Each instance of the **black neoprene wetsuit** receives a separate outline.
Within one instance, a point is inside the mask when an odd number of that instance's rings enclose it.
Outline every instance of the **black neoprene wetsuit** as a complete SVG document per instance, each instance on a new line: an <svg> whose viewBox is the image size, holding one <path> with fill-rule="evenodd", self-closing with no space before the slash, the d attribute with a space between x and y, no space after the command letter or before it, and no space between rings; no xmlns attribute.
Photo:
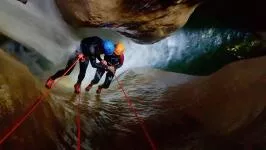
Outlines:
<svg viewBox="0 0 266 150"><path fill-rule="evenodd" d="M102 65L101 63L97 63L96 60L97 58L100 62L102 60L100 56L102 53L103 55L103 49L102 45L103 41L102 39L96 36L92 37L89 37L85 38L81 41L80 46L70 57L65 68L56 72L52 77L50 78L54 80L64 75L64 74L72 65L77 59L77 55L81 53L85 56L85 61L79 61L80 66L80 70L77 83L80 85L86 74L86 72L89 62L91 62L91 66L94 68L101 69L106 69L106 66ZM68 75L73 71L74 67L73 67L65 74Z"/></svg>
<svg viewBox="0 0 266 150"><path fill-rule="evenodd" d="M101 85L100 86L101 88L105 88L105 89L109 88L110 85L113 79L114 75L112 72L105 69L98 68L96 71L96 73L93 80L91 82L92 85L97 84L100 80L104 74L106 70L107 72L106 77L104 83ZM116 70L122 66L124 61L124 55L122 55L118 56L114 54L110 56L105 56L104 59L108 64L110 66L114 66Z"/></svg>

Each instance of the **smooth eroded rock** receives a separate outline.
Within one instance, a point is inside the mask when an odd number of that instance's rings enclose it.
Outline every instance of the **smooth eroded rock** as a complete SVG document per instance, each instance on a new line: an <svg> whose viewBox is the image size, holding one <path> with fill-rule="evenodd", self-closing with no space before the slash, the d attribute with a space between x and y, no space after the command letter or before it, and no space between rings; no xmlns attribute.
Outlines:
<svg viewBox="0 0 266 150"><path fill-rule="evenodd" d="M131 38L140 43L147 42L151 43L159 40L167 36L171 33L182 27L187 21L190 16L194 10L198 5L198 1L196 0L127 0L75 0L77 1L69 0L55 0L65 20L72 25L80 27L106 27L114 29L119 32L126 36Z"/></svg>
<svg viewBox="0 0 266 150"><path fill-rule="evenodd" d="M34 76L30 72L27 67L0 49L0 123L0 137L1 139L14 124L20 118L24 115L29 108L35 103L37 98L41 95L41 90L40 85ZM49 132L52 130L57 130L56 120L51 112L50 106L47 102L43 101L27 119L1 144L0 149L37 149L41 143L44 149L56 149L55 141L50 140L56 137L55 133Z"/></svg>

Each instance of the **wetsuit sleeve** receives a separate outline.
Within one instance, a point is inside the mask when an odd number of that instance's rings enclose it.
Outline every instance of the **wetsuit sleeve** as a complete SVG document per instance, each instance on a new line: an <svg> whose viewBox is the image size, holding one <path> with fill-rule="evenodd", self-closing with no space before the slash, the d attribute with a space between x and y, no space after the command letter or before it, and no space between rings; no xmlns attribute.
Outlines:
<svg viewBox="0 0 266 150"><path fill-rule="evenodd" d="M96 58L100 61L102 61L102 59L100 55L97 55Z"/></svg>
<svg viewBox="0 0 266 150"><path fill-rule="evenodd" d="M75 48L75 52L78 53L82 53L80 46L78 46Z"/></svg>
<svg viewBox="0 0 266 150"><path fill-rule="evenodd" d="M89 56L89 58L91 65L93 68L106 69L106 66L102 65L104 64L98 63L96 61L96 57L94 56Z"/></svg>
<svg viewBox="0 0 266 150"><path fill-rule="evenodd" d="M79 54L83 54L82 50L81 50L80 46L76 46L75 51L73 55L76 59L77 58Z"/></svg>
<svg viewBox="0 0 266 150"><path fill-rule="evenodd" d="M123 65L124 61L124 54L122 54L121 56L120 54L119 62L116 66L115 64L115 68L117 69L121 67Z"/></svg>

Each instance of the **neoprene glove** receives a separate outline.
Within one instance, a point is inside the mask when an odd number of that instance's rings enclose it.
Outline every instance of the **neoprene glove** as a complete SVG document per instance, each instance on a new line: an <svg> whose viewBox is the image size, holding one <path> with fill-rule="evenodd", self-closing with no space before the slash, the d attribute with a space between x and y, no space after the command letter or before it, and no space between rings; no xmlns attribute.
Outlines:
<svg viewBox="0 0 266 150"><path fill-rule="evenodd" d="M80 61L83 62L84 62L86 58L85 57L82 53L79 53L77 56Z"/></svg>

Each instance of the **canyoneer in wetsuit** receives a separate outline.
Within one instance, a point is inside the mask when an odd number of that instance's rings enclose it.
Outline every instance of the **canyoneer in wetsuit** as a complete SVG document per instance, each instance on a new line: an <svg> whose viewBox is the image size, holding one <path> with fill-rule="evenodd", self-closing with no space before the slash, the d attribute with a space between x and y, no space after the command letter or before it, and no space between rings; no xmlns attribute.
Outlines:
<svg viewBox="0 0 266 150"><path fill-rule="evenodd" d="M107 71L105 80L103 84L99 86L98 85L97 94L100 94L102 89L104 88L105 89L109 88L110 85L112 81L115 74L116 70L122 66L124 62L124 53L125 49L124 45L120 42L119 41L116 45L115 50L113 54L114 55L105 55L104 59L107 63L110 68L109 70L104 69L100 68L97 69L94 79L91 82L86 88L85 90L88 91L93 87L93 85L98 83L102 77L105 72Z"/></svg>
<svg viewBox="0 0 266 150"><path fill-rule="evenodd" d="M77 58L81 58L79 61L80 66L80 70L76 84L74 85L75 91L75 93L80 93L80 89L83 78L84 79L89 62L90 61L93 68L109 70L113 68L109 67L108 68L106 61L101 59L100 55L103 54L106 56L112 55L114 51L115 46L114 46L113 42L112 42L108 40L104 40L98 37L94 36L95 37L89 37L85 38L81 41L80 46L69 59L65 68L65 69L60 70L57 72L47 80L45 85L49 90L53 85L55 80L60 77L64 75L64 74L73 64L77 59ZM73 71L74 67L73 67L65 74L68 75ZM96 63L96 59L97 59L102 63Z"/></svg>

